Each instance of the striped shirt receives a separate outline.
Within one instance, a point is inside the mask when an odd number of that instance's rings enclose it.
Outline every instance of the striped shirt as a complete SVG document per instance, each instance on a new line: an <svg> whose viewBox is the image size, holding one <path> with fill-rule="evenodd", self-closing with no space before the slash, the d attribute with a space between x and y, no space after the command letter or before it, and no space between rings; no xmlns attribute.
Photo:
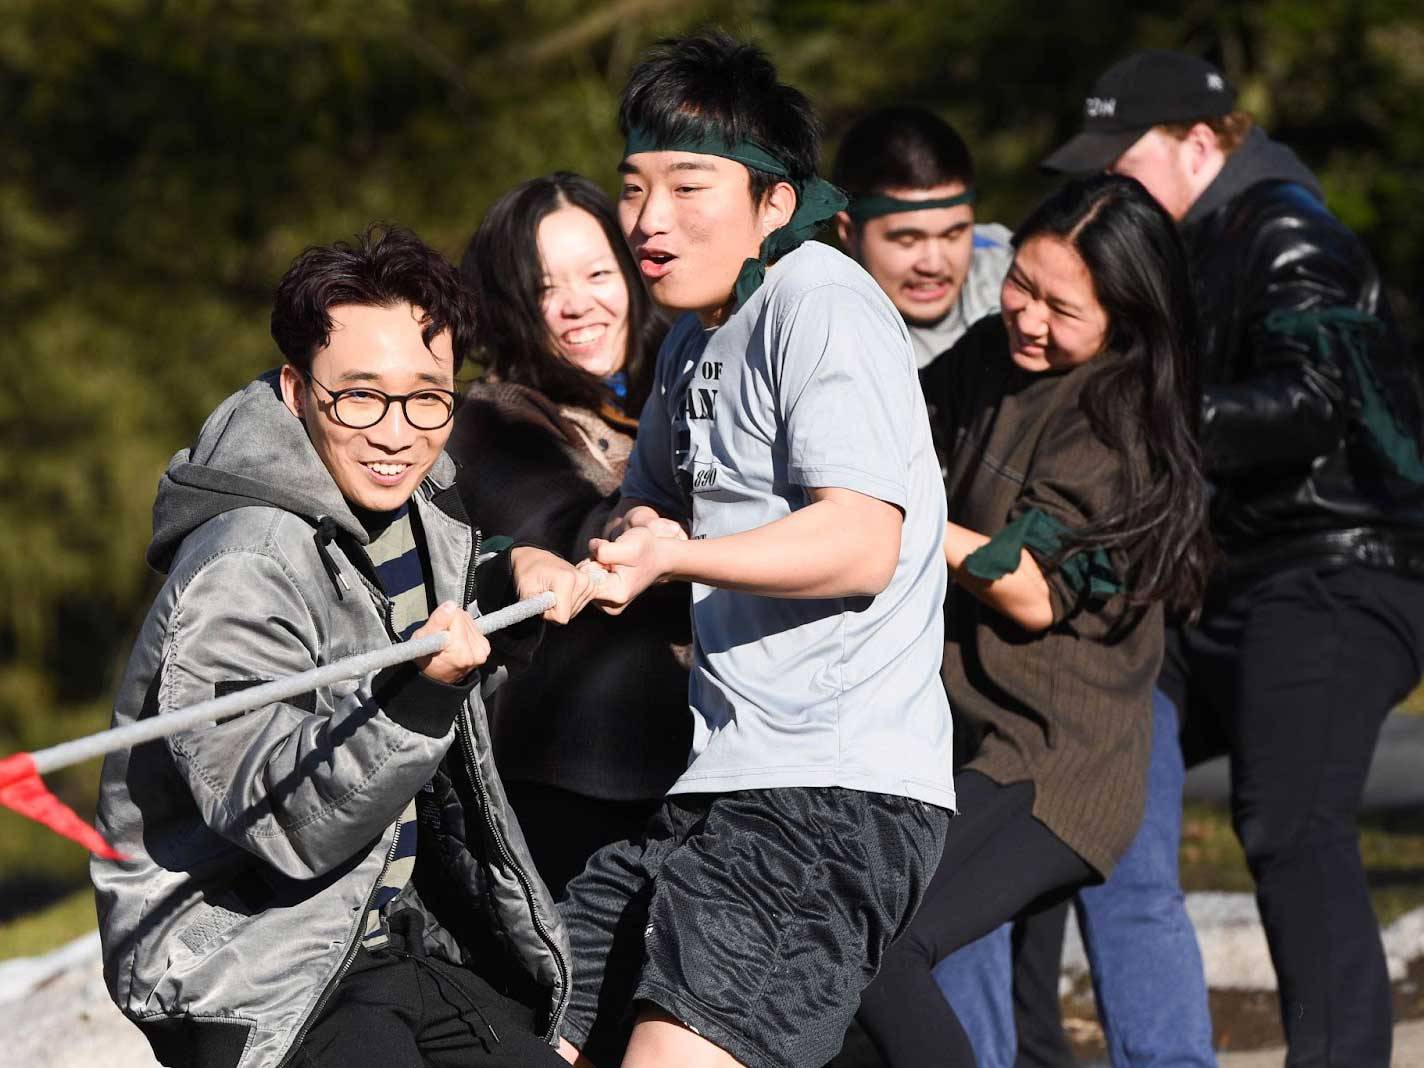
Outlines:
<svg viewBox="0 0 1424 1068"><path fill-rule="evenodd" d="M368 527L371 537L367 550L381 587L392 602L392 626L400 640L406 639L425 622L433 607L408 503L395 512L382 517L386 525L375 529Z"/></svg>
<svg viewBox="0 0 1424 1068"><path fill-rule="evenodd" d="M381 587L391 602L391 627L401 640L405 640L426 621L432 609L430 591L409 503L395 512L377 516L362 515L371 537L367 550ZM362 944L369 950L387 945L388 937L384 921L386 908L398 897L413 876L417 844L417 810L413 798L400 815L395 844L382 880L375 890L367 914Z"/></svg>

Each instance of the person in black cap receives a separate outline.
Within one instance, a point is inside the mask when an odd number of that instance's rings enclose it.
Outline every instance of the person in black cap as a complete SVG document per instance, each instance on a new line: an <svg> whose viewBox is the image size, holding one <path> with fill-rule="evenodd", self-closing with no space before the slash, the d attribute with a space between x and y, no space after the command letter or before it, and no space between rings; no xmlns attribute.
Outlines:
<svg viewBox="0 0 1424 1068"><path fill-rule="evenodd" d="M1237 92L1214 66L1198 58L1177 52L1151 50L1134 54L1109 69L1094 85L1084 104L1084 129L1042 163L1045 170L1072 173L1118 170L1140 180L1171 215L1180 220L1196 196L1206 188L1253 125L1246 113L1235 111ZM1181 169L1152 168L1146 177L1118 165L1126 153L1166 157L1174 147L1185 157ZM1206 126L1215 137L1220 153L1211 152L1202 135L1188 136L1197 125Z"/></svg>
<svg viewBox="0 0 1424 1068"><path fill-rule="evenodd" d="M1216 67L1188 55L1155 51L1136 54L1106 71L1087 96L1083 130L1044 162L1047 169L1074 173L1107 170L1138 179L1179 223L1192 263L1201 317L1202 445L1214 489L1212 527L1223 554L1199 621L1175 627L1159 686L1185 714L1187 759L1226 749L1231 755L1233 823L1251 868L1280 991L1291 1066L1386 1066L1391 1058L1390 985L1358 847L1357 813L1381 722L1419 680L1424 644L1424 386L1395 331L1377 270L1360 241L1328 211L1319 182L1288 147L1272 140L1236 107L1236 92ZM1102 943L1115 916L1142 914L1122 903L1135 890L1119 876L1083 896L1086 929Z"/></svg>

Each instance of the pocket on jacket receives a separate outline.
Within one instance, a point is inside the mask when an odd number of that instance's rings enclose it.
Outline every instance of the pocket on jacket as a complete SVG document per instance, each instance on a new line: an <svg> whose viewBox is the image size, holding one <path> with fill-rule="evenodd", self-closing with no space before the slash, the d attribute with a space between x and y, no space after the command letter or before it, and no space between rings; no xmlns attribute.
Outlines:
<svg viewBox="0 0 1424 1068"><path fill-rule="evenodd" d="M199 918L193 923L179 931L175 937L194 955L200 955L219 937L239 922L248 918L245 914L239 913L220 906L205 906Z"/></svg>

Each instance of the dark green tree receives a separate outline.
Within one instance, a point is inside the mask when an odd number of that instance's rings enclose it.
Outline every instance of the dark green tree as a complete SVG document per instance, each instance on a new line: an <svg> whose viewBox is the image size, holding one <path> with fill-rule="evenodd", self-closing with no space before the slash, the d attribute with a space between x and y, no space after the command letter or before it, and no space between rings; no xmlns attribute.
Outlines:
<svg viewBox="0 0 1424 1068"><path fill-rule="evenodd" d="M1012 224L1050 185L1035 163L1076 128L1082 97L1098 70L1143 45L1189 48L1220 62L1241 87L1246 105L1320 170L1335 210L1372 245L1410 322L1424 277L1424 221L1417 210L1424 145L1424 15L1407 0L1298 0L1224 4L1063 0L1059 4L821 0L602 0L314 0L90 0L74 4L8 0L0 29L0 435L10 472L0 508L0 752L33 747L104 725L115 678L155 583L142 564L154 487L168 456L186 443L217 400L278 359L265 329L273 285L302 246L353 234L375 219L401 221L456 257L486 206L516 181L557 168L577 169L611 185L617 154L615 98L626 68L651 39L713 23L762 42L824 112L830 145L861 109L897 101L935 107L965 133L981 162L981 215ZM0 917L62 885L82 882L84 857L17 818L0 813ZM60 790L82 810L91 809L95 767L58 778Z"/></svg>

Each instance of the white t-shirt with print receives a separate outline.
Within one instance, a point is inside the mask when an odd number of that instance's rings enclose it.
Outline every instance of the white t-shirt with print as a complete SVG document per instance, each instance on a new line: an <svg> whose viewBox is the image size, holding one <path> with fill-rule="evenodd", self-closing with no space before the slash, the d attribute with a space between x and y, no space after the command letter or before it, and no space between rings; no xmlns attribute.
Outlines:
<svg viewBox="0 0 1424 1068"><path fill-rule="evenodd" d="M810 503L807 488L846 488L889 502L904 512L899 561L888 587L874 598L806 599L763 597L694 583L692 597L694 660L689 693L695 731L689 767L670 792L723 792L757 788L831 785L908 797L953 809L952 725L939 671L947 574L942 548L947 509L908 333L896 309L863 268L823 243L807 242L772 265L760 290L719 328L706 330L692 314L678 320L660 352L655 387L641 415L636 445L622 488L625 497L646 501L664 514L687 519L694 539L724 536L764 526Z"/></svg>

